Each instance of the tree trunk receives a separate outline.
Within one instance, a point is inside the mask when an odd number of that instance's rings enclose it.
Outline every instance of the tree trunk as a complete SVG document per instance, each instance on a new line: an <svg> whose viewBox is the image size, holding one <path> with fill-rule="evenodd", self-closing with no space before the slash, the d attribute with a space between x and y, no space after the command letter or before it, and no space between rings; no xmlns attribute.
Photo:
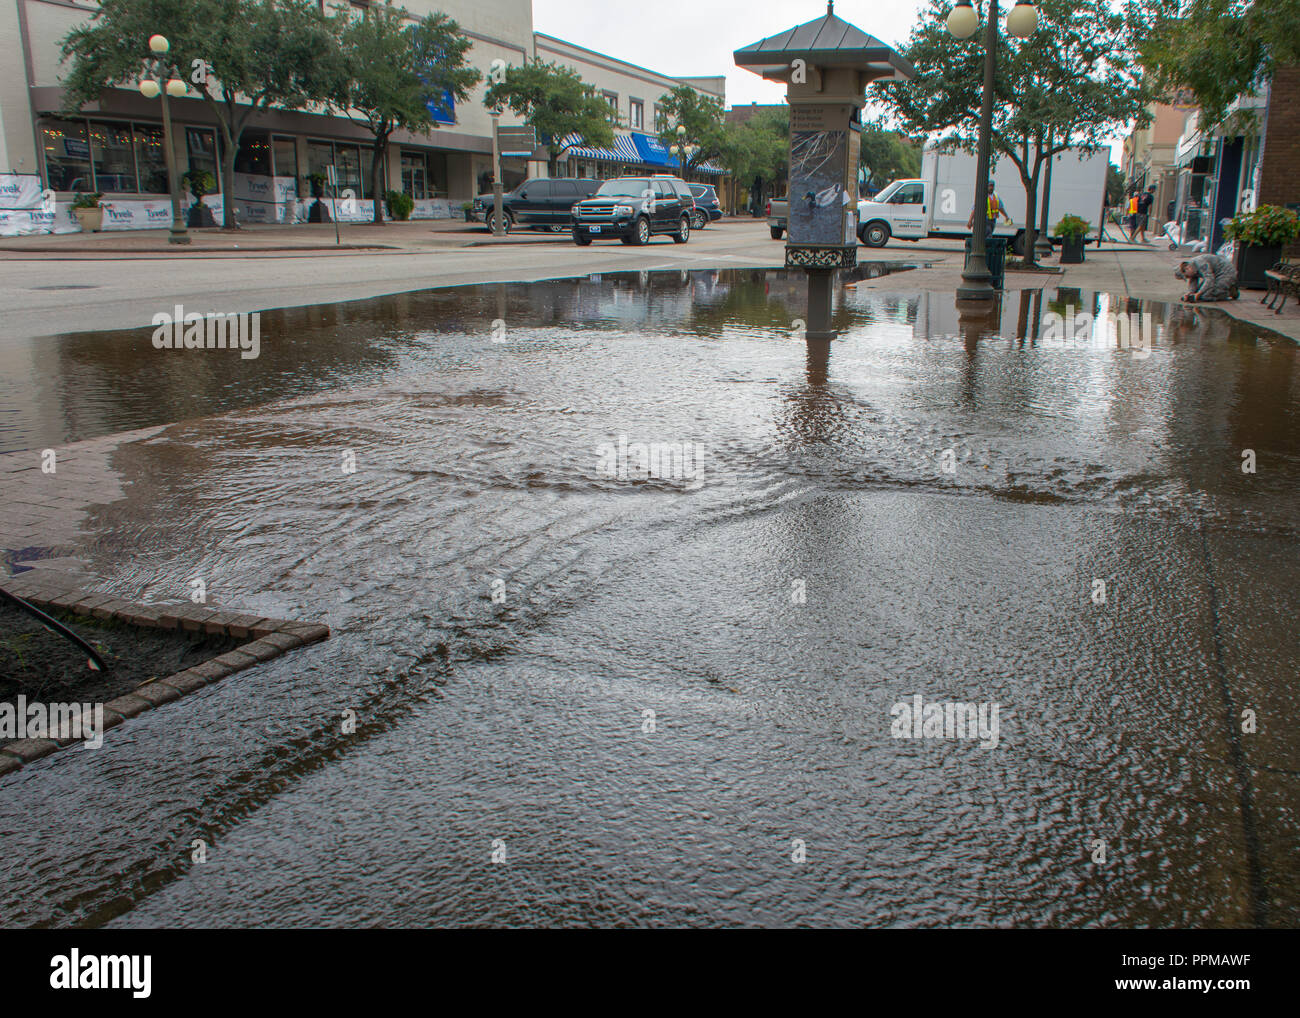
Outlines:
<svg viewBox="0 0 1300 1018"><path fill-rule="evenodd" d="M226 127L222 132L227 138L233 138L226 144L222 155L223 189L223 228L227 230L234 230L240 228L235 214L233 189L234 185L234 169L238 145L238 137L232 137L232 132Z"/></svg>
<svg viewBox="0 0 1300 1018"><path fill-rule="evenodd" d="M383 204L386 188L386 163L387 135L377 135L374 141L372 159L372 172L373 206L374 210L373 219L374 225L384 225Z"/></svg>
<svg viewBox="0 0 1300 1018"><path fill-rule="evenodd" d="M1034 249L1037 236L1037 193L1042 161L1042 150L1040 145L1036 150L1032 173L1026 181L1022 170L1022 180L1026 189L1026 216L1023 260L1026 267L1036 266L1036 255Z"/></svg>
<svg viewBox="0 0 1300 1018"><path fill-rule="evenodd" d="M232 127L232 122L224 116L222 108L205 93L205 99L216 117L222 141L221 163L222 179L219 184L223 200L223 229L232 230L239 228L234 212L233 203L233 176L240 131L237 135Z"/></svg>

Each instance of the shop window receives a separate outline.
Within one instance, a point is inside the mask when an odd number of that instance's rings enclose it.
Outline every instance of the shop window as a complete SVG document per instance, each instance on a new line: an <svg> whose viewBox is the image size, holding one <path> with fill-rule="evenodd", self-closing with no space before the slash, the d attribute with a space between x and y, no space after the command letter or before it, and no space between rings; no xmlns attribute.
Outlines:
<svg viewBox="0 0 1300 1018"><path fill-rule="evenodd" d="M338 188L340 193L346 189L351 189L357 199L366 197L362 188L361 161L358 147L350 145L335 145L335 164L337 171Z"/></svg>
<svg viewBox="0 0 1300 1018"><path fill-rule="evenodd" d="M266 133L256 133L245 131L240 142L235 158L234 171L238 173L263 176L271 176L271 150L269 138Z"/></svg>
<svg viewBox="0 0 1300 1018"><path fill-rule="evenodd" d="M188 169L198 171L202 170L210 173L215 181L220 181L220 169L216 133L213 129L187 127L186 132L186 145L188 164Z"/></svg>
<svg viewBox="0 0 1300 1018"><path fill-rule="evenodd" d="M424 152L409 152L404 150L401 155L401 190L415 199L420 200L428 197L427 162Z"/></svg>
<svg viewBox="0 0 1300 1018"><path fill-rule="evenodd" d="M163 133L162 128L149 125L134 125L134 131L140 193L159 194L169 193Z"/></svg>
<svg viewBox="0 0 1300 1018"><path fill-rule="evenodd" d="M297 178L297 152L295 139L286 137L274 137L272 143L274 163L274 176Z"/></svg>
<svg viewBox="0 0 1300 1018"><path fill-rule="evenodd" d="M126 124L111 124L90 122L88 126L88 136L96 190L107 193L135 193L138 189L131 126Z"/></svg>
<svg viewBox="0 0 1300 1018"><path fill-rule="evenodd" d="M448 158L446 151L432 151L427 154L428 177L427 185L430 198L447 197L449 193Z"/></svg>
<svg viewBox="0 0 1300 1018"><path fill-rule="evenodd" d="M84 123L59 120L42 121L41 127L48 187L54 190L72 192L94 190L91 168L90 151Z"/></svg>

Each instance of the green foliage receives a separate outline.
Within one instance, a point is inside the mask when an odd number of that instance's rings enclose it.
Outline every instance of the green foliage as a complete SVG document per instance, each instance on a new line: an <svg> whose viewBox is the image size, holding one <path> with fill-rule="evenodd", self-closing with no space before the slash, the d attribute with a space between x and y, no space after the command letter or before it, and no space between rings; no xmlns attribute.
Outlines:
<svg viewBox="0 0 1300 1018"><path fill-rule="evenodd" d="M679 85L659 98L660 121L654 125L664 145L670 146L682 140L693 149L686 157L686 168L692 169L712 160L721 158L727 146L723 103L719 99L699 92L687 85ZM685 127L685 133L678 138L677 126Z"/></svg>
<svg viewBox="0 0 1300 1018"><path fill-rule="evenodd" d="M921 146L898 132L885 129L880 119L864 121L861 128L860 165L867 170L867 181L878 189L896 179L917 177L921 173Z"/></svg>
<svg viewBox="0 0 1300 1018"><path fill-rule="evenodd" d="M77 192L71 207L74 209L90 209L99 208L101 204L101 200L103 196L102 192L95 192L91 193L83 192Z"/></svg>
<svg viewBox="0 0 1300 1018"><path fill-rule="evenodd" d="M198 169L190 169L181 176L181 184L187 187L196 201L201 199L206 195L213 192L217 184L216 178L209 171Z"/></svg>
<svg viewBox="0 0 1300 1018"><path fill-rule="evenodd" d="M577 144L609 148L615 143L611 120L615 113L606 100L573 69L535 58L523 65L505 67L498 80L492 81L484 97L484 103L490 110L508 108L536 131L539 141L547 145L553 162L569 147L564 141L571 135L577 135Z"/></svg>
<svg viewBox="0 0 1300 1018"><path fill-rule="evenodd" d="M1190 90L1192 100L1199 106L1202 127L1222 125L1234 100L1242 94L1255 95L1276 66L1300 62L1300 3L1291 0L1127 0L1128 31L1144 65L1154 74L1153 84L1160 94L1171 96L1181 90Z"/></svg>
<svg viewBox="0 0 1300 1018"><path fill-rule="evenodd" d="M408 220L414 208L414 199L407 193L390 190L385 193L385 200L389 214L395 220L404 221Z"/></svg>
<svg viewBox="0 0 1300 1018"><path fill-rule="evenodd" d="M1253 212L1240 214L1233 218L1227 228L1228 236L1246 246L1271 247L1286 247L1300 237L1300 216L1290 209L1272 205L1262 205Z"/></svg>
<svg viewBox="0 0 1300 1018"><path fill-rule="evenodd" d="M1102 148L1114 134L1134 123L1142 127L1151 121L1146 108L1152 97L1128 40L1125 18L1111 7L1110 0L1038 0L1039 29L1026 40L1001 33L997 42L991 142L993 149L1015 163L1026 191L1028 259L1032 259L1039 173L1047 158L1071 146ZM907 133L942 133L950 145L976 151L983 85L985 24L968 40L955 40L945 26L950 0L932 0L902 52L919 70L915 81L883 84L880 94L889 111Z"/></svg>
<svg viewBox="0 0 1300 1018"><path fill-rule="evenodd" d="M784 107L778 110L763 110L741 123L723 124L718 162L729 170L737 181L747 186L756 176L771 181L784 179L788 174L789 128L788 109Z"/></svg>
<svg viewBox="0 0 1300 1018"><path fill-rule="evenodd" d="M459 101L464 101L481 78L480 72L464 63L472 42L462 34L457 23L441 13L432 13L416 21L406 9L385 4L368 7L365 17L352 17L346 7L338 7L332 22L338 34L338 67L331 99L334 107L367 128L372 135L372 171L378 188L385 167L390 135L398 128L418 133L429 131L434 122L429 106L443 104L445 93L450 93ZM382 224L382 210L375 202L374 221Z"/></svg>
<svg viewBox="0 0 1300 1018"><path fill-rule="evenodd" d="M1054 237L1076 239L1085 236L1090 228L1090 223L1077 215L1070 214L1065 216L1057 223L1052 232Z"/></svg>
<svg viewBox="0 0 1300 1018"><path fill-rule="evenodd" d="M464 65L471 42L445 14L433 13L415 21L403 7L370 6L364 18L350 17L344 8L337 8L335 25L338 29L342 67L332 97L335 108L363 124L377 137L387 137L395 128L420 133L431 128L434 120L428 105L441 105L445 91L464 102L482 75L475 69Z"/></svg>
<svg viewBox="0 0 1300 1018"><path fill-rule="evenodd" d="M1107 170L1107 175L1105 187L1105 199L1108 206L1116 205L1121 201L1127 192L1126 174L1115 164L1109 164Z"/></svg>
<svg viewBox="0 0 1300 1018"><path fill-rule="evenodd" d="M222 136L224 169L229 180L244 128L252 115L268 108L299 109L328 99L337 76L337 51L334 28L312 0L102 0L89 19L71 30L61 41L61 55L70 68L64 80L66 113L98 100L105 86L135 87L150 53L147 40L163 26L171 47L165 59L169 71L187 82L214 114ZM234 202L225 202L225 226L234 228ZM197 66L210 68L201 81L195 80Z"/></svg>

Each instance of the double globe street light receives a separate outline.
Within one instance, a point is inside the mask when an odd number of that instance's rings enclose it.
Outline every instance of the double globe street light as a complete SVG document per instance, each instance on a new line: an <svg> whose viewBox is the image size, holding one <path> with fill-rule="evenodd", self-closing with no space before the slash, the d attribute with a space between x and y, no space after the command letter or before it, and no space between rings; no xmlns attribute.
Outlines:
<svg viewBox="0 0 1300 1018"><path fill-rule="evenodd" d="M992 300L996 292L992 287L987 263L986 226L992 123L992 111L998 35L997 24L1000 11L997 0L989 0L986 23L983 91L977 150L977 164L975 186L975 227L962 274L963 285L957 288L957 298L963 300ZM970 0L959 0L946 20L948 32L957 39L969 39L978 28L979 16ZM1025 38L1033 34L1038 24L1038 10L1031 0L1018 0L1007 16L1007 29L1014 37Z"/></svg>
<svg viewBox="0 0 1300 1018"><path fill-rule="evenodd" d="M678 141L670 147L669 151L674 156L678 156L683 180L685 177L687 158L692 155L698 150L698 146L685 142L686 129L684 125L679 124L676 129Z"/></svg>
<svg viewBox="0 0 1300 1018"><path fill-rule="evenodd" d="M169 42L164 36L156 34L149 38L149 47L154 56L145 61L145 76L140 80L139 90L147 99L161 98L164 152L169 194L172 205L173 216L168 240L173 244L189 244L191 241L181 214L181 203L177 179L168 96L178 98L186 95L187 89L185 82L175 75L174 68L163 58L169 50Z"/></svg>

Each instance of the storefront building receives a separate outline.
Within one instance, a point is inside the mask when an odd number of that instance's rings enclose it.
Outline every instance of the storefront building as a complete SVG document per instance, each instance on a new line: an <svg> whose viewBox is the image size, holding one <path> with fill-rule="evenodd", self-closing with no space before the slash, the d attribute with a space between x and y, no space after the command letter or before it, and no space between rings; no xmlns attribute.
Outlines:
<svg viewBox="0 0 1300 1018"><path fill-rule="evenodd" d="M77 192L102 192L107 210L106 229L163 227L171 220L159 103L130 88L106 88L100 101L74 117L62 112L60 40L96 10L82 0L0 0L0 43L11 56L0 67L0 177L0 233L78 229L68 209ZM343 204L334 208L341 219L368 220L384 190L402 190L415 199L417 218L459 217L461 204L491 186L492 120L482 101L484 83L465 101L426 134L394 132L380 181L372 178L372 135L348 118L279 109L251 117L236 155L233 180L225 180L220 158L221 134L208 105L193 96L170 100L178 172L205 169L217 180L219 193L204 200L218 213L226 200L234 202L240 222L301 222L313 193L312 176L334 165ZM622 122L618 150L572 153L559 172L576 172L584 158L590 175L611 175L615 167L643 169L666 156L645 140L658 97L682 82L533 32L531 0L409 0L403 5L416 17L439 9L456 20L472 44L468 60L485 74L495 60L517 65L536 55L569 64L608 95ZM503 161L502 178L507 187L548 170L545 159ZM5 195L34 189L41 195L38 205L15 210ZM721 99L723 78L697 79ZM520 123L506 110L502 127Z"/></svg>

